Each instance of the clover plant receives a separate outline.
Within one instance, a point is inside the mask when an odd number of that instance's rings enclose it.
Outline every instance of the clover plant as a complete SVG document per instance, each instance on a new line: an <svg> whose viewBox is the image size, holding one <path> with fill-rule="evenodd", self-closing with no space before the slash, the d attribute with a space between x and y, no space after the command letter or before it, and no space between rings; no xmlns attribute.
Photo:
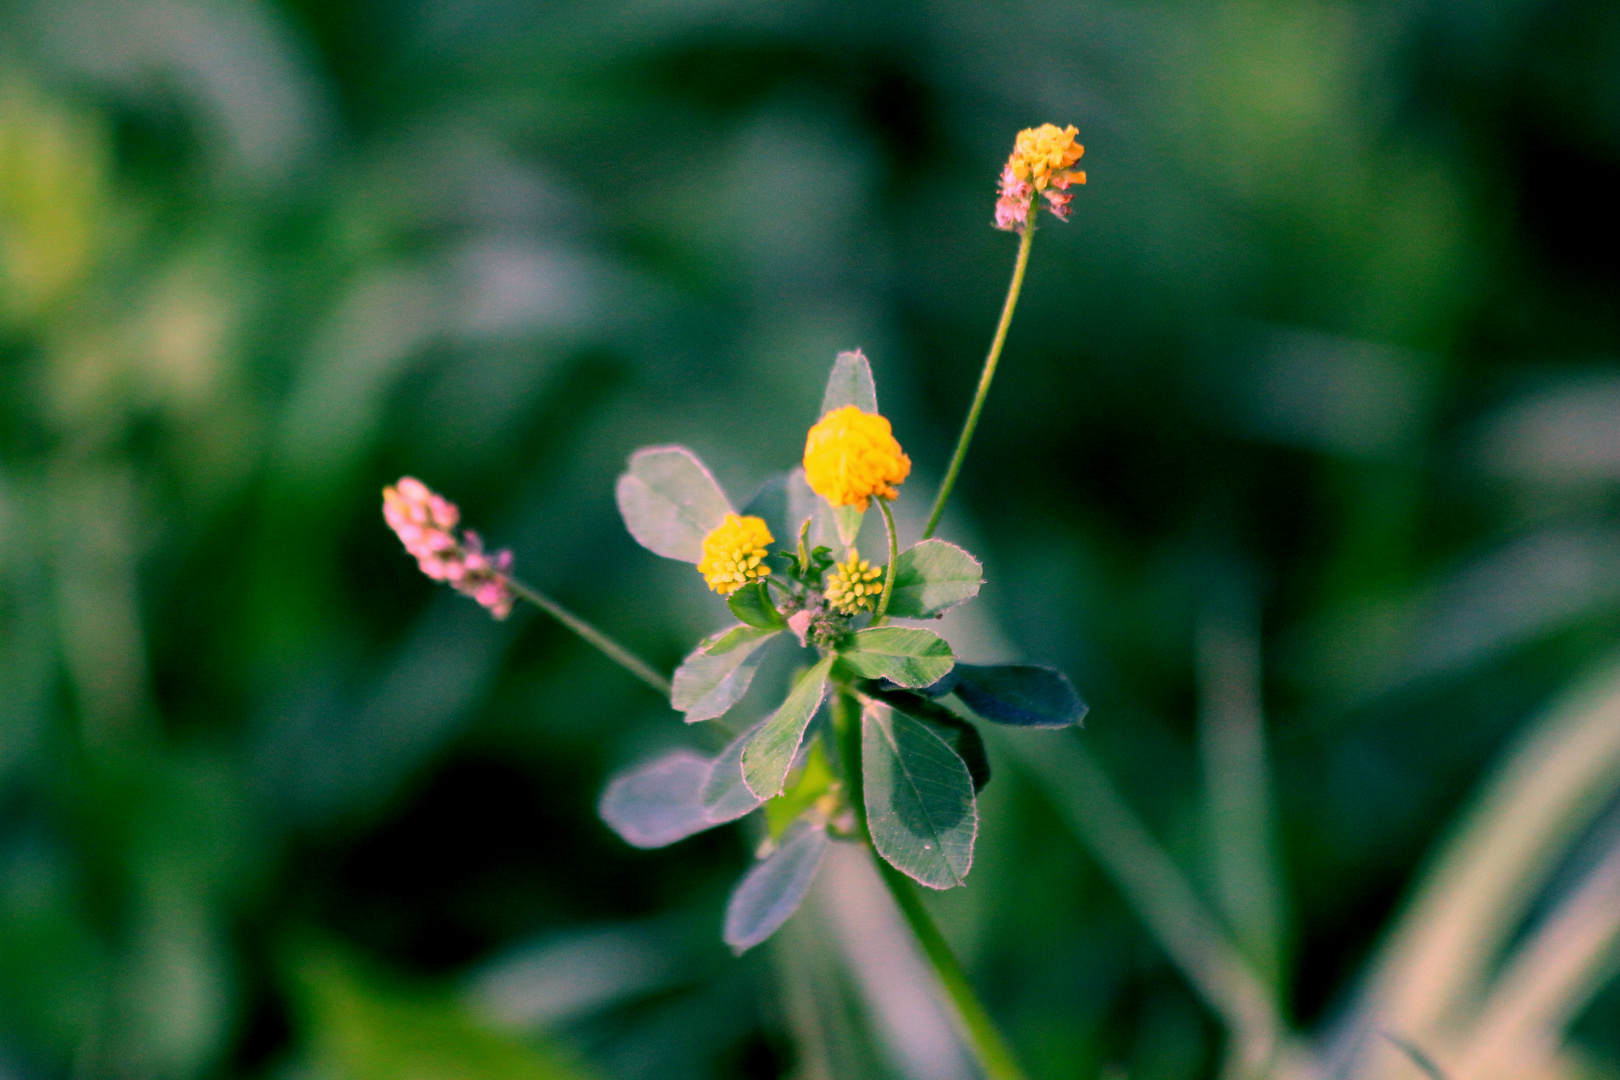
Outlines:
<svg viewBox="0 0 1620 1080"><path fill-rule="evenodd" d="M512 575L510 551L487 553L477 533L461 530L457 507L409 476L384 491L384 515L426 574L465 593L504 619L517 599L529 600L563 622L664 696L689 724L734 717L769 652L788 649L798 662L783 696L712 757L679 749L611 780L599 803L601 818L632 846L658 848L762 810L764 842L727 903L721 936L739 954L769 938L801 904L831 843L867 846L961 1020L964 1032L988 1077L1023 1076L910 883L943 890L966 883L980 826L976 795L990 779L990 765L974 719L1019 727L1061 727L1079 724L1087 710L1063 673L1044 666L965 664L934 629L891 621L929 622L978 596L983 564L963 548L932 536L960 470L988 392L1020 292L1040 204L1061 219L1068 217L1071 185L1085 183L1075 129L1046 125L1020 133L1001 178L994 224L1021 237L1009 290L972 405L919 542L901 551L891 506L911 472L911 463L880 410L870 364L859 350L837 355L799 467L770 481L739 511L697 455L682 446L656 446L634 452L616 487L617 505L633 538L658 556L692 563L735 621L700 641L668 680L602 632ZM856 549L864 517L876 505L888 547L880 564Z"/></svg>

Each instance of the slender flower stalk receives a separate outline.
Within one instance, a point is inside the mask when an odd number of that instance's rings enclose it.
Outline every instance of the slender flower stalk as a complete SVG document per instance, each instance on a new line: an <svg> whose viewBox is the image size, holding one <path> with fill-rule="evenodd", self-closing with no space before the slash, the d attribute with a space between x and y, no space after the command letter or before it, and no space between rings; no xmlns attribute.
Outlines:
<svg viewBox="0 0 1620 1080"><path fill-rule="evenodd" d="M508 586L514 595L540 608L664 697L669 699L672 689L671 682L617 641L582 618L574 614L541 591L514 579L508 579Z"/></svg>
<svg viewBox="0 0 1620 1080"><path fill-rule="evenodd" d="M976 393L957 443L951 462L937 494L926 526L921 538L925 540L932 537L959 474L995 374L1005 340L1020 294L1036 224L1031 215L1023 228L1012 277L997 328L983 368Z"/></svg>
<svg viewBox="0 0 1620 1080"><path fill-rule="evenodd" d="M1073 168L1085 151L1075 139L1078 131L1072 126L1062 130L1051 124L1021 131L1001 175L994 224L999 229L1021 233L1013 274L998 326L983 368L976 394L921 539L932 537L961 468L991 384L1020 293L1041 203L1056 217L1065 221L1071 216L1069 187L1086 184L1086 172Z"/></svg>
<svg viewBox="0 0 1620 1080"><path fill-rule="evenodd" d="M885 623L894 585L898 555L897 531L888 502L880 499L879 504L885 523L888 545L888 561L883 588L871 625L879 626Z"/></svg>
<svg viewBox="0 0 1620 1080"><path fill-rule="evenodd" d="M477 532L460 529L459 508L409 475L384 490L384 517L427 577L448 583L490 610L495 619L506 619L516 598L524 599L546 612L666 698L671 695L671 682L611 637L533 587L520 582L509 574L513 557L509 549L486 555Z"/></svg>

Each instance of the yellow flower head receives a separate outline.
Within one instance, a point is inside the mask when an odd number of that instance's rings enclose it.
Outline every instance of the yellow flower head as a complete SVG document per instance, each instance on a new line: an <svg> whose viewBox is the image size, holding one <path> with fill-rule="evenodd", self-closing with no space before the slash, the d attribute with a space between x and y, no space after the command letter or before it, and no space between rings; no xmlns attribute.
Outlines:
<svg viewBox="0 0 1620 1080"><path fill-rule="evenodd" d="M1072 125L1063 130L1049 123L1036 128L1023 130L1016 137L1015 148L1008 161L1008 167L1018 180L1031 182L1036 191L1043 191L1050 182L1067 172L1082 156L1084 148L1074 140L1078 130ZM1084 173L1077 173L1072 178L1079 183L1085 183ZM1063 177L1059 186L1067 186L1068 177Z"/></svg>
<svg viewBox="0 0 1620 1080"><path fill-rule="evenodd" d="M910 473L911 463L893 436L889 421L880 415L864 412L854 405L847 405L826 414L809 432L803 461L807 484L833 506L854 505L864 511L871 496L892 499L898 495L895 486L903 482Z"/></svg>
<svg viewBox="0 0 1620 1080"><path fill-rule="evenodd" d="M703 557L696 567L705 577L710 588L721 595L728 595L749 582L770 575L770 568L762 563L773 538L764 521L758 517L728 513L720 524L706 536L703 542Z"/></svg>
<svg viewBox="0 0 1620 1080"><path fill-rule="evenodd" d="M847 561L838 565L834 573L827 577L825 597L830 607L842 614L851 615L863 610L872 611L882 590L883 567L871 567L868 560L863 559L852 549Z"/></svg>

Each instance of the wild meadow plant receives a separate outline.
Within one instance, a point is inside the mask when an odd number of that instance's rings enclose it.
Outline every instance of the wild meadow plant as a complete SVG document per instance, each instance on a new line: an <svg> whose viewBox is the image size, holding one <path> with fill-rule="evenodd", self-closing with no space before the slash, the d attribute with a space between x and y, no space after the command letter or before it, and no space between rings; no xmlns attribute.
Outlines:
<svg viewBox="0 0 1620 1080"><path fill-rule="evenodd" d="M1040 206L1066 221L1073 185L1085 183L1076 128L1048 124L1020 132L1001 177L993 224L1020 237L1012 280L974 398L919 542L901 551L891 507L912 467L879 406L870 365L860 350L838 354L798 469L769 481L739 513L698 456L680 445L635 451L617 485L617 504L633 538L656 555L692 563L737 621L704 639L668 680L617 642L511 574L511 552L486 553L477 533L461 530L457 507L410 476L384 491L384 516L426 575L474 598L500 620L523 598L557 618L661 694L691 723L721 718L742 701L770 649L796 646L805 657L780 704L712 758L680 749L613 779L600 799L601 818L631 845L655 849L763 809L765 840L727 905L722 938L738 954L767 940L803 902L830 843L848 842L867 848L958 1014L967 1041L991 1080L1023 1076L911 883L942 890L964 884L971 869L979 824L976 796L991 777L984 742L968 716L1014 727L1058 728L1079 724L1087 710L1065 675L1049 666L964 664L937 632L891 619L932 620L979 594L983 564L960 546L932 537L971 444L1021 290ZM878 564L856 549L864 516L875 505L882 517L888 557Z"/></svg>
<svg viewBox="0 0 1620 1080"><path fill-rule="evenodd" d="M759 811L756 861L731 893L721 935L738 954L768 939L803 902L832 843L850 843L868 852L955 1012L963 1038L990 1080L1024 1077L917 892L965 884L978 834L977 794L990 778L985 742L973 720L1014 727L1057 728L1079 725L1086 709L1063 673L1042 666L965 664L935 631L890 620L932 620L979 594L983 564L959 546L933 536L971 444L1018 299L1041 206L1066 219L1081 152L1074 127L1023 130L1001 176L994 225L1020 237L1012 280L972 403L918 543L900 550L891 504L902 496L912 464L880 409L869 363L858 350L837 356L799 468L768 482L740 512L694 453L676 445L637 450L617 485L617 503L632 536L657 555L692 563L737 622L706 637L668 679L602 632L513 576L509 551L487 552L452 504L409 476L385 491L385 516L422 568L504 618L521 598L547 611L670 701L689 723L720 719L735 731L751 684L770 650L794 650L799 663L783 699L713 756L678 749L612 780L599 802L602 819L631 845L658 848ZM1231 628L1208 634L1207 714L1199 718L1215 838L1212 853L1244 903L1211 905L1127 803L1081 740L1044 743L992 734L991 740L1042 789L1227 1035L1221 1075L1234 1078L1393 1080L1418 1072L1443 1080L1496 1080L1584 1076L1565 1041L1571 1024L1611 975L1620 954L1620 840L1600 823L1620 784L1620 660L1600 667L1532 724L1491 773L1391 925L1349 1004L1313 1038L1289 1023L1278 919L1253 906L1279 892L1269 850L1269 786L1260 702L1258 636ZM881 516L886 553L857 549L862 523L874 504Z"/></svg>

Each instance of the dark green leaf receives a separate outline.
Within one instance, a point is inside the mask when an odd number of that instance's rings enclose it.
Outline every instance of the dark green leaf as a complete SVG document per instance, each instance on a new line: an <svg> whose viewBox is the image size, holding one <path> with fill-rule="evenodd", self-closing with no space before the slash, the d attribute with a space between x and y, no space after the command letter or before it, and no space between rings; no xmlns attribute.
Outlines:
<svg viewBox="0 0 1620 1080"><path fill-rule="evenodd" d="M683 446L643 448L631 456L628 471L619 477L616 493L619 508L630 534L643 546L664 557L696 563L702 560L702 540L733 510L721 489L702 462Z"/></svg>
<svg viewBox="0 0 1620 1080"><path fill-rule="evenodd" d="M774 797L782 791L786 775L801 743L807 726L824 699L827 679L834 657L829 654L801 675L783 703L760 727L744 748L742 760L744 778L748 789L761 799Z"/></svg>
<svg viewBox="0 0 1620 1080"><path fill-rule="evenodd" d="M956 682L953 689L959 699L976 714L988 720L1016 726L1054 728L1080 724L1088 711L1065 675L1053 668L1033 665L1008 665L986 666L959 664L955 667Z"/></svg>
<svg viewBox="0 0 1620 1080"><path fill-rule="evenodd" d="M991 768L983 739L974 725L942 705L921 696L921 691L881 690L874 693L884 702L926 724L950 746L963 760L972 776L975 792L982 790L991 779Z"/></svg>
<svg viewBox="0 0 1620 1080"><path fill-rule="evenodd" d="M929 725L874 699L863 708L862 735L865 798L868 824L875 848L890 864L930 888L943 889L962 884L971 867L978 822L973 782L966 763Z"/></svg>
<svg viewBox="0 0 1620 1080"><path fill-rule="evenodd" d="M797 909L810 887L829 842L824 822L807 817L802 818L785 832L780 843L765 859L754 866L738 885L728 903L723 932L723 940L738 954L768 939Z"/></svg>
<svg viewBox="0 0 1620 1080"><path fill-rule="evenodd" d="M841 661L857 676L873 679L886 679L899 686L911 688L928 686L946 675L954 666L954 658L948 644L933 631L918 628L886 626L862 630L851 636L840 650Z"/></svg>
<svg viewBox="0 0 1620 1080"><path fill-rule="evenodd" d="M836 409L852 404L866 413L878 412L875 391L875 385L869 363L860 350L838 353L827 384L821 410L822 417Z"/></svg>
<svg viewBox="0 0 1620 1080"><path fill-rule="evenodd" d="M892 618L934 618L950 608L976 596L983 583L981 563L960 547L941 540L930 538L901 553L896 560L895 582L888 612Z"/></svg>
<svg viewBox="0 0 1620 1080"><path fill-rule="evenodd" d="M770 598L767 584L763 581L755 581L738 588L727 598L728 607L739 620L750 627L765 630L780 630L786 625Z"/></svg>
<svg viewBox="0 0 1620 1080"><path fill-rule="evenodd" d="M673 675L671 702L674 708L685 713L687 722L695 722L720 716L744 696L762 659L761 647L780 631L738 626L711 636L686 658Z"/></svg>
<svg viewBox="0 0 1620 1080"><path fill-rule="evenodd" d="M672 843L717 824L706 812L699 794L712 769L710 760L690 751L678 750L619 776L610 782L599 801L599 813L604 822L629 844L642 848L658 848Z"/></svg>

